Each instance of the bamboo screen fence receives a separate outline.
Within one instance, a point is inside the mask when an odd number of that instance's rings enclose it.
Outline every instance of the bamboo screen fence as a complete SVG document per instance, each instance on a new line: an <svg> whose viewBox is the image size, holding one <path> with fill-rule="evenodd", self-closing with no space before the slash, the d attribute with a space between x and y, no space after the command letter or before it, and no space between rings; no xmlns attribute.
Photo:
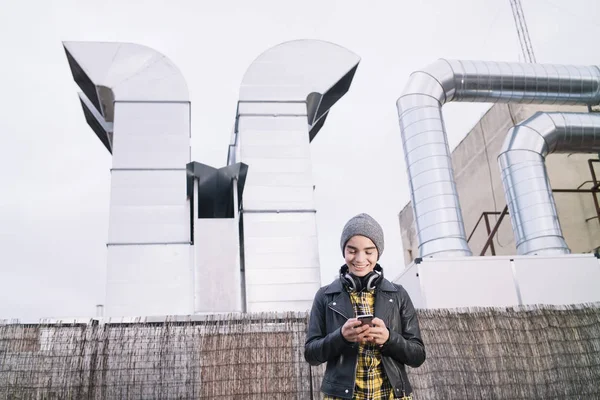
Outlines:
<svg viewBox="0 0 600 400"><path fill-rule="evenodd" d="M212 315L200 320L120 323L91 321L84 324L0 324L0 399L320 399L319 387L324 367L311 367L304 361L303 351L307 320L305 313L276 314ZM419 369L408 369L417 399L600 399L600 305L588 306L453 310L419 310L420 323L427 352L427 361Z"/></svg>

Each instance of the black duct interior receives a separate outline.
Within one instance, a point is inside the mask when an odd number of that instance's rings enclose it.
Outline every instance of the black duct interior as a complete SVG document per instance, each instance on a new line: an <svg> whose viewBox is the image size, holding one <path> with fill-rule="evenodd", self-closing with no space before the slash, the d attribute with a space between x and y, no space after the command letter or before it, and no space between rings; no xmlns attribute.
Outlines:
<svg viewBox="0 0 600 400"><path fill-rule="evenodd" d="M90 79L74 58L73 58L65 46L65 50L69 65L74 79L77 84L86 96L92 103L96 108L99 113L102 114L101 110L100 102L98 98L95 85Z"/></svg>

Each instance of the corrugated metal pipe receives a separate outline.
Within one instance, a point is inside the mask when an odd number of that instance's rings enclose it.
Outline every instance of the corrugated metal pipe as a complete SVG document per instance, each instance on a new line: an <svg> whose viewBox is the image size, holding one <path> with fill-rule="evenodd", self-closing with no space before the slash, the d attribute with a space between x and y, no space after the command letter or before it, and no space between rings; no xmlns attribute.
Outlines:
<svg viewBox="0 0 600 400"><path fill-rule="evenodd" d="M419 257L456 256L472 255L468 246L451 161L451 154L448 144L441 108L446 103L451 101L554 104L581 104L594 105L600 103L600 71L596 66L589 67L536 64L449 60L442 59L423 69L412 73L403 94L397 101L398 112L419 245Z"/></svg>
<svg viewBox="0 0 600 400"><path fill-rule="evenodd" d="M501 175L516 242L517 253L521 255L550 255L570 253L563 236L558 218L555 204L545 165L545 157L552 153L600 153L600 114L586 113L544 113L538 112L528 119L510 129L498 157Z"/></svg>

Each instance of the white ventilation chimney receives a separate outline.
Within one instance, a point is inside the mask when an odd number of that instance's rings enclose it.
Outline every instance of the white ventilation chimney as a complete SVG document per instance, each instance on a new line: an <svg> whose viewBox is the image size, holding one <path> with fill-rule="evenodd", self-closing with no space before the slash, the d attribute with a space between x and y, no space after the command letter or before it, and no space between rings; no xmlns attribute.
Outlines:
<svg viewBox="0 0 600 400"><path fill-rule="evenodd" d="M110 213L108 247L107 286L105 311L107 316L123 316L189 314L193 312L193 287L190 242L190 210L186 195L186 165L190 160L190 104L186 82L179 71L166 57L152 49L130 43L65 42L64 46L74 79L83 92L80 96L86 119L103 144L112 154Z"/></svg>
<svg viewBox="0 0 600 400"><path fill-rule="evenodd" d="M229 154L229 162L243 162L250 167L244 191L242 214L245 286L246 290L247 311L304 311L310 308L315 293L320 285L320 274L312 173L309 144L322 126L330 109L348 90L359 62L359 57L340 46L316 40L300 40L281 44L268 50L257 58L248 69L242 81L232 145Z"/></svg>

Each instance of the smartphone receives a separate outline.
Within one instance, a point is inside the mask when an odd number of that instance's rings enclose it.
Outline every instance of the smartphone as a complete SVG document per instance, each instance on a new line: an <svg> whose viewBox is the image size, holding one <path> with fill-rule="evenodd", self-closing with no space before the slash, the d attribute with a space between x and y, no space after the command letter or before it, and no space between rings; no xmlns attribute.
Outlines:
<svg viewBox="0 0 600 400"><path fill-rule="evenodd" d="M368 325L372 326L373 315L371 314L366 314L364 315L358 315L357 318L360 322L361 320L361 326L364 325Z"/></svg>

